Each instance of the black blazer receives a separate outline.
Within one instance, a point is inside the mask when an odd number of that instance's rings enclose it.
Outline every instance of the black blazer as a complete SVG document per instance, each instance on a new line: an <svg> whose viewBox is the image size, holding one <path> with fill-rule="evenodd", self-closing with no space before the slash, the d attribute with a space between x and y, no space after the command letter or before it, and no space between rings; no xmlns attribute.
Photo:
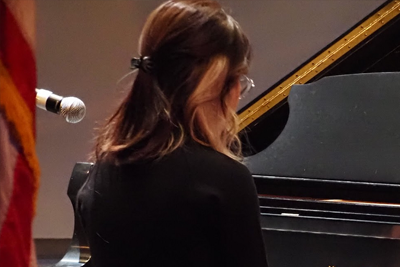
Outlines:
<svg viewBox="0 0 400 267"><path fill-rule="evenodd" d="M92 171L87 182L78 194L78 211L82 220L90 245L92 257L91 262L94 267L130 266L135 267L149 266L166 267L208 267L237 266L246 267L267 266L264 246L259 219L259 205L256 190L251 175L245 166L214 150L197 144L191 144L178 149L160 160L144 163L134 163L117 166L103 162L98 162Z"/></svg>

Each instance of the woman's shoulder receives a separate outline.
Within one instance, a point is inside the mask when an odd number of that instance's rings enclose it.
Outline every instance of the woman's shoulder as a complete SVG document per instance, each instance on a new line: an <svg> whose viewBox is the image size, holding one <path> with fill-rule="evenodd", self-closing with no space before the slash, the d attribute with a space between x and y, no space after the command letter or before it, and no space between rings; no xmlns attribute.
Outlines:
<svg viewBox="0 0 400 267"><path fill-rule="evenodd" d="M207 147L197 143L191 143L182 147L181 152L190 166L195 169L201 172L214 173L222 173L229 174L232 176L252 176L246 166L239 162L209 147Z"/></svg>
<svg viewBox="0 0 400 267"><path fill-rule="evenodd" d="M155 172L180 173L184 172L188 174L194 174L194 173L211 176L232 177L250 177L251 175L246 166L239 162L209 147L200 144L196 142L190 142L176 149L176 150L160 159L152 160L139 161L127 163L118 166L105 160L101 160L97 162L95 167L103 174L119 174L136 172L134 173L153 173Z"/></svg>
<svg viewBox="0 0 400 267"><path fill-rule="evenodd" d="M206 191L217 195L222 200L231 202L234 197L242 200L248 199L255 200L257 194L255 185L251 174L245 165L223 154L216 151L211 148L200 145L194 145L196 146L187 147L184 153L186 155L185 159L190 170L188 171L195 180L205 188L211 189L211 191Z"/></svg>

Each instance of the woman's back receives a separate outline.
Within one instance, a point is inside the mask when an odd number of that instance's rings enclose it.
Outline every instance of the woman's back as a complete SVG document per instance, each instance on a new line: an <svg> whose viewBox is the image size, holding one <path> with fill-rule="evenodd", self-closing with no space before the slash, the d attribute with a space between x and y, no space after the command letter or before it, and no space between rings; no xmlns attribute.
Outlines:
<svg viewBox="0 0 400 267"><path fill-rule="evenodd" d="M256 192L251 175L243 165L210 148L191 142L159 160L128 164L117 166L103 162L97 163L91 174L88 182L81 190L78 197L79 209L92 251L92 261L95 267L108 266L262 266L267 266L259 221L259 208Z"/></svg>
<svg viewBox="0 0 400 267"><path fill-rule="evenodd" d="M249 171L237 161L241 158L241 145L237 135L238 119L235 112L239 100L254 84L246 77L251 59L251 47L248 39L237 22L215 0L170 0L157 7L148 17L139 39L139 56L131 59L131 66L137 73L131 89L117 109L104 125L96 139L95 156L96 165L87 183L82 189L78 197L78 207L90 245L93 266L98 267L182 266L187 267L239 266L244 267L267 266L260 224L257 194Z"/></svg>

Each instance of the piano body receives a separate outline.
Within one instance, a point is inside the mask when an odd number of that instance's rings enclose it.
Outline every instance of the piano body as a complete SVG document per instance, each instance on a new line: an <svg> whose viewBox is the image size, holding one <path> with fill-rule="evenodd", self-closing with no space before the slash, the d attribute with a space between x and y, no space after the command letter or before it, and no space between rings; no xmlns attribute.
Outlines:
<svg viewBox="0 0 400 267"><path fill-rule="evenodd" d="M262 223L270 266L306 266L310 267L325 266L347 267L366 266L388 267L400 266L400 123L400 72L393 73L362 74L327 77L310 84L293 86L289 96L289 119L284 129L277 139L263 151L246 158L246 163L255 179L259 195L262 218Z"/></svg>
<svg viewBox="0 0 400 267"><path fill-rule="evenodd" d="M400 262L400 121L396 118L400 112L400 74L384 72L400 72L400 0L388 1L307 61L287 75L241 110L239 114L246 157L245 161L253 175L260 198L261 219L267 250L268 262L271 267L301 266L310 267L399 267ZM71 248L57 266L90 266L88 248L79 220L75 219L75 229ZM74 207L76 193L84 182L91 168L91 163L77 163L72 174L68 194Z"/></svg>
<svg viewBox="0 0 400 267"><path fill-rule="evenodd" d="M247 155L245 161L254 177L259 195L262 223L269 263L271 267L280 266L391 267L400 266L400 166L398 161L400 154L400 90L400 64L400 1L388 1L373 13L274 85L240 111L242 135Z"/></svg>

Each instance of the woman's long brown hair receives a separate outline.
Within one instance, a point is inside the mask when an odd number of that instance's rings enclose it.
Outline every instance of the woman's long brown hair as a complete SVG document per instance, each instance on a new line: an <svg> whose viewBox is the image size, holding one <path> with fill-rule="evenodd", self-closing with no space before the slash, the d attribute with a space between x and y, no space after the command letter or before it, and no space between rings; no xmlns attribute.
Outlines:
<svg viewBox="0 0 400 267"><path fill-rule="evenodd" d="M240 142L237 136L237 116L227 103L228 94L240 75L247 72L250 59L251 49L248 40L235 20L225 12L217 2L210 0L183 0L181 1L168 1L160 6L150 14L142 32L139 43L140 56L149 56L155 68L149 73L139 69L131 91L116 111L108 120L98 137L95 152L96 159L108 159L117 163L148 159L160 158L170 153L191 139L236 159L240 156Z"/></svg>

